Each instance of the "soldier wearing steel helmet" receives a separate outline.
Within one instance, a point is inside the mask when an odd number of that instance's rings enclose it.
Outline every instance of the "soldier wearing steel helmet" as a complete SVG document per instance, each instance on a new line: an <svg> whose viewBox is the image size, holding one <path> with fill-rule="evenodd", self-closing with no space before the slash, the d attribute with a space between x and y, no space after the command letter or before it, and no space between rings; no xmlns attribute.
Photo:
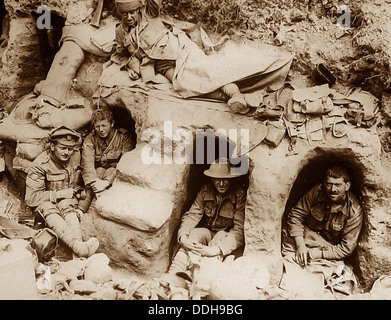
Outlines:
<svg viewBox="0 0 391 320"><path fill-rule="evenodd" d="M82 140L80 135L75 131L64 126L52 130L49 134L50 144L50 148L39 155L34 161L28 172L26 180L26 193L25 198L26 204L34 210L40 213L44 219L47 226L54 231L59 238L79 257L87 257L95 253L99 246L99 241L95 238L91 238L85 242L82 239L82 232L79 219L78 204L82 189L82 185L80 159L81 159L79 149Z"/></svg>

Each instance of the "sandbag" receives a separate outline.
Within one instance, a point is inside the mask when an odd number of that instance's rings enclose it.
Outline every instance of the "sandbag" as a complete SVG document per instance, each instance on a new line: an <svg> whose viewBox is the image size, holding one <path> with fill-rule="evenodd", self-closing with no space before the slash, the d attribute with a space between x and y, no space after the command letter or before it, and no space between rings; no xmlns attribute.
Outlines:
<svg viewBox="0 0 391 320"><path fill-rule="evenodd" d="M270 283L270 274L268 269L262 260L254 256L244 256L232 261L220 262L220 266L217 261L215 264L219 266L220 268L214 270L208 269L206 265L201 266L202 270L201 276L205 276L205 272L211 274L214 276L210 284L210 293L207 298L210 300L258 300L263 289L267 287Z"/></svg>
<svg viewBox="0 0 391 320"><path fill-rule="evenodd" d="M40 94L54 99L59 102L59 104L63 103L67 100L67 96L73 80L79 67L84 60L84 52L74 41L66 41L55 56L46 78L35 86L34 92L39 95Z"/></svg>
<svg viewBox="0 0 391 320"><path fill-rule="evenodd" d="M91 118L93 112L91 107L89 106L78 108L57 108L50 104L45 103L43 107L39 108L32 109L32 118L35 124L41 128L50 129L55 128L61 126L66 126L71 129L78 130L88 124Z"/></svg>
<svg viewBox="0 0 391 320"><path fill-rule="evenodd" d="M95 283L104 283L110 281L112 278L112 270L109 265L110 259L103 253L98 253L91 256L87 259L86 267L84 272L84 276L85 280L89 280Z"/></svg>
<svg viewBox="0 0 391 320"><path fill-rule="evenodd" d="M42 139L47 137L49 130L44 129L39 127L34 124L30 123L24 124L15 124L13 121L14 118L12 112L11 115L3 120L0 124L0 140L11 141L15 142L30 138L37 139Z"/></svg>
<svg viewBox="0 0 391 320"><path fill-rule="evenodd" d="M47 143L46 139L28 139L24 141L18 141L15 151L16 152L16 156L32 161L47 148Z"/></svg>
<svg viewBox="0 0 391 320"><path fill-rule="evenodd" d="M23 158L19 156L15 156L12 163L14 171L15 170L19 170L24 172L27 173L29 169L32 165L33 161Z"/></svg>

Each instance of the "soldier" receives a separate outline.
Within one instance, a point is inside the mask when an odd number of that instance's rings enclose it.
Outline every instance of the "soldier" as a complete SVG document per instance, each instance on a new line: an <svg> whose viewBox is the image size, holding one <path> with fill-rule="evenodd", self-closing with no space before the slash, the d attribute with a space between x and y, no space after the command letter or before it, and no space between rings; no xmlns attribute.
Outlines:
<svg viewBox="0 0 391 320"><path fill-rule="evenodd" d="M136 80L142 75L145 83L150 79L144 79L146 75L151 75L151 68L148 72L148 67L152 66L155 72L162 74L171 81L173 81L177 62L181 48L177 36L166 27L159 16L159 12L162 0L116 0L115 4L118 12L123 20L116 30L116 39L117 45L116 52L112 55L111 60L127 70L129 76L132 80ZM244 114L248 112L250 108L247 105L244 97L235 83L228 83L221 87L219 91L213 93L212 95L229 99L227 103L233 112Z"/></svg>
<svg viewBox="0 0 391 320"><path fill-rule="evenodd" d="M336 290L351 294L355 289L356 279L349 265L345 265L345 258L351 256L357 245L363 221L363 214L361 205L355 195L350 191L351 183L348 171L340 166L333 166L327 170L323 182L314 186L297 202L288 215L286 224L283 228L282 245L282 254L284 258L284 273L280 286L285 289L302 290L304 294L311 292L311 288L319 288L324 285ZM343 281L332 283L333 276L341 274L337 270L345 270L342 275ZM302 275L298 286L297 274Z"/></svg>
<svg viewBox="0 0 391 320"><path fill-rule="evenodd" d="M79 203L79 209L86 212L91 204L94 194L99 196L101 192L105 190L111 186L115 178L117 164L124 153L131 151L134 147L130 133L123 128L119 129L114 128L114 120L111 111L107 109L96 109L93 114L91 120L94 129L85 139L82 150L82 173L86 188L86 198Z"/></svg>
<svg viewBox="0 0 391 320"><path fill-rule="evenodd" d="M81 142L81 138L78 133L64 126L52 130L49 134L50 144L50 149L40 154L34 161L28 172L26 180L26 193L25 198L26 204L41 215L44 219L47 226L52 229L61 240L79 257L88 257L95 253L99 246L99 241L95 238L90 238L87 242L83 242L82 237L82 232L79 219L78 200L81 196L83 190L81 177L80 154L79 149Z"/></svg>
<svg viewBox="0 0 391 320"><path fill-rule="evenodd" d="M319 184L315 186L305 194L291 211L288 216L286 237L284 237L283 253L294 252L294 258L297 263L304 267L309 263L311 259L316 259L341 260L351 255L357 243L363 220L362 209L359 202L355 196L350 190L351 183L348 172L344 168L335 166L327 170L323 184ZM323 240L317 244L313 242L312 235L315 232L318 238ZM306 238L311 239L311 246L306 245Z"/></svg>
<svg viewBox="0 0 391 320"><path fill-rule="evenodd" d="M207 257L225 257L244 245L244 231L243 233L245 212L246 192L243 188L235 184L235 180L239 175L231 173L231 163L226 159L220 159L211 164L210 168L203 173L212 179L211 183L204 185L198 193L195 201L189 210L183 215L181 224L177 234L178 241L181 247L174 258L168 272L170 274L175 274L178 272L186 272L189 262L188 251Z"/></svg>

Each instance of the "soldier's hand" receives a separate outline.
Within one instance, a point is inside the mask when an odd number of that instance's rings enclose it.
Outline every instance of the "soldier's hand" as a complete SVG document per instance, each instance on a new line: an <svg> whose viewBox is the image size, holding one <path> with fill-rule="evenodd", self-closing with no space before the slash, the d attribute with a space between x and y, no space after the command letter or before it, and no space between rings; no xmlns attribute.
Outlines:
<svg viewBox="0 0 391 320"><path fill-rule="evenodd" d="M192 241L189 240L189 236L188 235L184 235L180 237L178 242L184 247L187 249L188 249L188 247L192 245Z"/></svg>
<svg viewBox="0 0 391 320"><path fill-rule="evenodd" d="M194 251L198 250L199 247L203 245L202 244L195 242L191 240L190 240L188 235L183 235L179 240L179 242L185 249L190 251Z"/></svg>
<svg viewBox="0 0 391 320"><path fill-rule="evenodd" d="M100 192L104 190L110 186L110 182L106 180L98 179L91 183L91 187L94 192Z"/></svg>
<svg viewBox="0 0 391 320"><path fill-rule="evenodd" d="M302 268L306 267L309 261L309 252L308 248L304 245L299 245L296 250L295 259L295 260Z"/></svg>
<svg viewBox="0 0 391 320"><path fill-rule="evenodd" d="M131 80L135 80L139 79L140 76L139 75L136 71L129 69L128 71L128 75Z"/></svg>
<svg viewBox="0 0 391 320"><path fill-rule="evenodd" d="M196 251L197 253L202 255L203 256L212 257L217 256L221 254L222 254L220 247L216 246L207 246L203 245L203 246L199 248L198 247Z"/></svg>
<svg viewBox="0 0 391 320"><path fill-rule="evenodd" d="M57 191L56 192L57 199L72 199L76 191L76 190L72 188L68 188L66 189L65 189Z"/></svg>

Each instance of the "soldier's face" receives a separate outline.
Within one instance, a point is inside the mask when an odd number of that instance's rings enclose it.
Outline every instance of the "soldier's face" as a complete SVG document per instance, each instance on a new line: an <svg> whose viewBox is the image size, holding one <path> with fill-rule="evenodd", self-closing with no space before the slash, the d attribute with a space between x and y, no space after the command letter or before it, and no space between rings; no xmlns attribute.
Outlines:
<svg viewBox="0 0 391 320"><path fill-rule="evenodd" d="M349 183L351 182L345 182L343 178L339 178L327 177L325 181L325 186L326 192L329 198L332 202L336 203L344 201L346 197L346 193L349 189L351 184Z"/></svg>
<svg viewBox="0 0 391 320"><path fill-rule="evenodd" d="M121 13L122 19L123 24L127 27L133 28L137 25L138 21L138 15L139 9L135 9L135 10L124 12Z"/></svg>
<svg viewBox="0 0 391 320"><path fill-rule="evenodd" d="M108 137L110 134L112 130L114 124L108 120L106 119L98 121L94 124L94 127L96 134L100 137L104 139Z"/></svg>
<svg viewBox="0 0 391 320"><path fill-rule="evenodd" d="M74 148L72 147L65 146L58 143L53 143L55 144L51 144L51 150L55 158L61 162L64 163L68 162L74 150Z"/></svg>
<svg viewBox="0 0 391 320"><path fill-rule="evenodd" d="M225 179L213 178L212 180L215 187L217 191L220 195L224 195L229 191L231 184L231 180L229 179Z"/></svg>

